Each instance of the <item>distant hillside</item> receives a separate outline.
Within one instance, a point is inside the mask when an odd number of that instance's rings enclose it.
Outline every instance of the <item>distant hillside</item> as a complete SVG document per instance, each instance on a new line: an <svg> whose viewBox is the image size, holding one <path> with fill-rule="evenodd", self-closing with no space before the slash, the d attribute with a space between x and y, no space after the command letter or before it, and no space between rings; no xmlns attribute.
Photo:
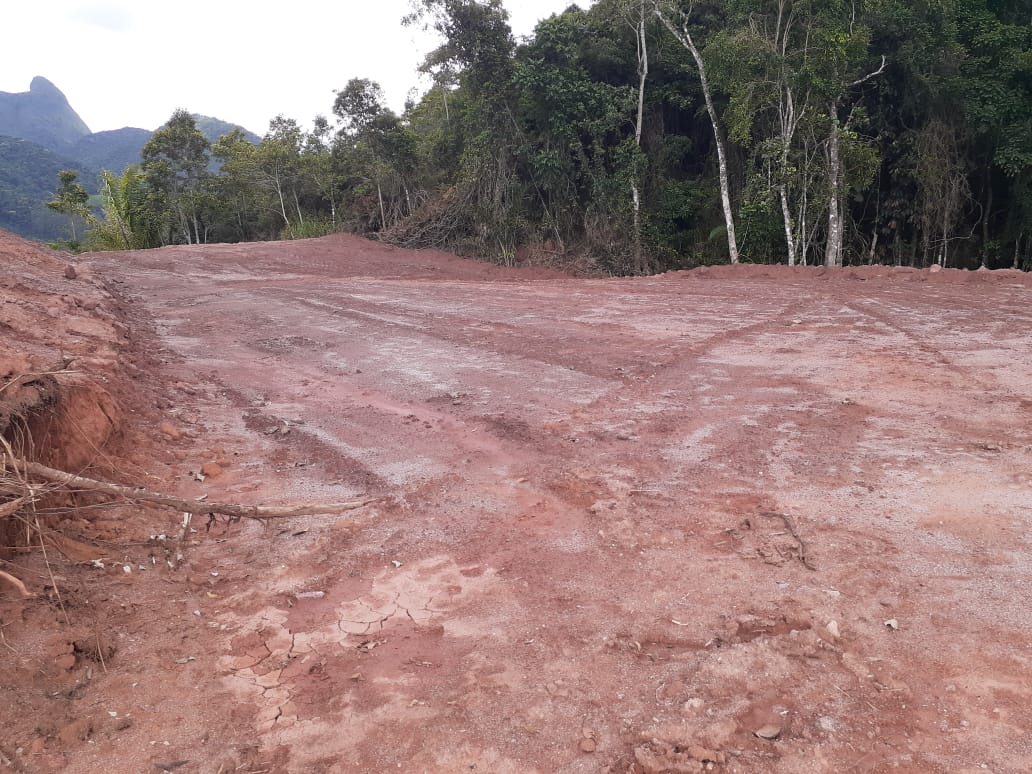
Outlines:
<svg viewBox="0 0 1032 774"><path fill-rule="evenodd" d="M139 163L142 149L153 133L144 129L126 127L121 129L94 133L80 139L70 150L70 155L86 165L98 169L107 169L121 173L129 163Z"/></svg>
<svg viewBox="0 0 1032 774"><path fill-rule="evenodd" d="M31 81L29 92L19 93L0 92L0 135L23 138L56 151L67 150L83 137L90 134L89 128L71 107L65 96L55 85L45 78L38 76Z"/></svg>
<svg viewBox="0 0 1032 774"><path fill-rule="evenodd" d="M80 182L92 193L96 191L100 169L108 169L120 174L129 164L140 163L142 149L154 132L132 127L92 133L71 106L63 93L48 79L38 76L31 81L29 92L15 93L0 92L0 226L23 236L46 240L63 238L66 219L49 211L43 203L51 198L58 184L57 175L63 168L80 172ZM193 114L198 128L211 143L237 127L233 123L210 117ZM262 138L244 129L247 138L256 145Z"/></svg>
<svg viewBox="0 0 1032 774"><path fill-rule="evenodd" d="M66 237L67 219L50 211L44 203L51 199L57 186L57 176L61 169L79 169L80 180L89 193L95 193L99 176L98 171L33 142L19 138L0 136L0 227L29 238L51 240Z"/></svg>
<svg viewBox="0 0 1032 774"><path fill-rule="evenodd" d="M253 144L257 144L261 142L261 137L250 131L230 122L224 121L220 119L198 114L192 114L196 124L197 128L209 141L213 143L220 137L232 131L233 129L238 128L243 131L247 140Z"/></svg>

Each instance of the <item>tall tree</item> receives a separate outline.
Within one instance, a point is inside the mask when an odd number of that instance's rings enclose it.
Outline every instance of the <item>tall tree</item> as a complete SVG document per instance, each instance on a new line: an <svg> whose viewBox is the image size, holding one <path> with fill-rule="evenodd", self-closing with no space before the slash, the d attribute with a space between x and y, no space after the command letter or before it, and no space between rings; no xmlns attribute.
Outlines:
<svg viewBox="0 0 1032 774"><path fill-rule="evenodd" d="M58 175L60 185L53 200L47 202L47 207L54 211L68 216L72 243L75 246L78 242L77 228L80 222L90 223L93 218L92 214L87 204L89 196L82 184L78 182L78 172L71 170L61 170Z"/></svg>
<svg viewBox="0 0 1032 774"><path fill-rule="evenodd" d="M285 229L289 236L293 226L292 219L300 228L304 228L304 214L301 204L301 200L304 178L301 156L304 135L297 121L280 115L270 121L270 128L255 152L255 162L257 173L264 183L274 194Z"/></svg>
<svg viewBox="0 0 1032 774"><path fill-rule="evenodd" d="M696 67L713 133L718 160L718 181L727 237L729 257L731 264L739 263L739 250L735 227L735 219L731 201L727 154L721 122L715 107L704 59L695 38L691 17L695 7L695 2L689 2L687 8L683 10L669 2L660 2L653 0L653 12L681 45L690 52Z"/></svg>
<svg viewBox="0 0 1032 774"><path fill-rule="evenodd" d="M204 135L198 130L194 118L187 110L177 109L166 124L154 133L142 150L142 171L150 188L165 195L174 215L174 228L187 244L203 242L201 219L207 183L210 145Z"/></svg>

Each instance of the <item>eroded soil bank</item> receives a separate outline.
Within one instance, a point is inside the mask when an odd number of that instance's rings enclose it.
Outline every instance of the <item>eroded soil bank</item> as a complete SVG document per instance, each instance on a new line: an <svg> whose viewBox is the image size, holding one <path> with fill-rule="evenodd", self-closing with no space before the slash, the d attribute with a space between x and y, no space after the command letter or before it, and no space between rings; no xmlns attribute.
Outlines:
<svg viewBox="0 0 1032 774"><path fill-rule="evenodd" d="M269 525L198 521L183 568L170 570L161 533L174 534L179 516L122 506L62 526L107 553L99 564L54 558L60 605L37 551L9 558L40 597L23 601L0 586L4 643L0 752L14 771L521 772L1025 772L1032 757L1032 581L1032 395L1031 293L1027 278L1016 273L720 268L641 279L585 280L398 250L343 236L305 242L181 248L86 258L77 269L110 282L98 308L124 315L128 328L112 326L110 358L126 362L110 391L127 420L95 472L192 497L272 504L378 495L378 505L346 516L296 519Z"/></svg>

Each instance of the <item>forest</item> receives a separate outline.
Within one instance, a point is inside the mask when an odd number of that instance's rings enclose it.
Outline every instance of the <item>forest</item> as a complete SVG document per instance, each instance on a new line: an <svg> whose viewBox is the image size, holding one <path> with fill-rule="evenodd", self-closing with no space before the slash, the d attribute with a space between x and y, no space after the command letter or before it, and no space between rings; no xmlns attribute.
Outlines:
<svg viewBox="0 0 1032 774"><path fill-rule="evenodd" d="M327 112L308 124L278 115L258 145L236 130L209 144L187 110L178 110L145 146L139 164L101 174L99 207L71 172L62 173L51 208L89 227L85 234L70 230L73 248L122 250L181 244L303 238L346 230L407 247L440 248L510 264L532 255L601 273L643 274L704 264L734 262L842 265L866 263L1032 269L1032 0L599 0L586 11L575 6L540 23L527 39L515 40L500 0L415 0L403 23L436 31L440 43L420 64L433 86L398 114L390 109L376 80L356 77L342 84Z"/></svg>

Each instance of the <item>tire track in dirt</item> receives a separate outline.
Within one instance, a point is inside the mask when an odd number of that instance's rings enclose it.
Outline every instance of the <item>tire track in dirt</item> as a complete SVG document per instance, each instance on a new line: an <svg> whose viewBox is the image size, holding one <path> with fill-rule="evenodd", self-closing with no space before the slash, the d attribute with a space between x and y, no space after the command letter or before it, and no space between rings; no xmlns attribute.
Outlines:
<svg viewBox="0 0 1032 774"><path fill-rule="evenodd" d="M987 543L979 560L997 585L937 576L969 575L940 554L941 567L911 571L908 532L944 514L919 498L950 493L927 467L943 436L931 422L907 415L856 358L870 349L884 351L886 368L940 369L934 358L897 361L905 339L844 305L846 290L794 281L691 282L677 277L580 283L566 279L526 283L385 278L399 266L366 267L361 250L333 264L294 244L242 267L229 265L256 248L240 246L219 272L220 249L177 252L177 271L215 266L193 284L159 272L132 277L165 324L166 341L185 356L175 377L234 388L241 397L206 392L203 421L236 433L247 410L261 423L287 418L290 434L249 439L271 472L231 471L221 486L244 486L263 476L257 495L333 491L333 454L359 460L395 498L354 523L304 523L270 540L246 531L225 543L197 545L191 570L205 577L212 554L227 562L246 549L248 571L257 579L211 602L218 679L236 698L241 727L262 741L264 758L285 770L367 771L484 769L498 772L703 769L756 773L959 769L986 763L1003 772L1023 755L1021 697L1032 694L1021 670L1018 622L974 620L974 591L1004 589L1027 547L1011 543L1012 558ZM984 499L1008 530L1015 505L993 492ZM964 650L988 631L1012 649ZM776 723L778 740L758 739L752 731ZM996 484L999 476L979 466L972 481ZM1013 733L991 731L994 706ZM401 259L429 277L426 257ZM318 264L310 280L300 279L308 254ZM218 289L200 305L190 302L208 284ZM895 298L896 291L870 285L863 292ZM265 266L277 268L266 283L254 277ZM325 462L291 470L289 464L325 457ZM959 515L947 523L955 533L968 528ZM958 472L952 457L941 466L948 477ZM939 594L956 620L943 620ZM358 270L381 276L344 280ZM957 743L961 719L972 729Z"/></svg>

